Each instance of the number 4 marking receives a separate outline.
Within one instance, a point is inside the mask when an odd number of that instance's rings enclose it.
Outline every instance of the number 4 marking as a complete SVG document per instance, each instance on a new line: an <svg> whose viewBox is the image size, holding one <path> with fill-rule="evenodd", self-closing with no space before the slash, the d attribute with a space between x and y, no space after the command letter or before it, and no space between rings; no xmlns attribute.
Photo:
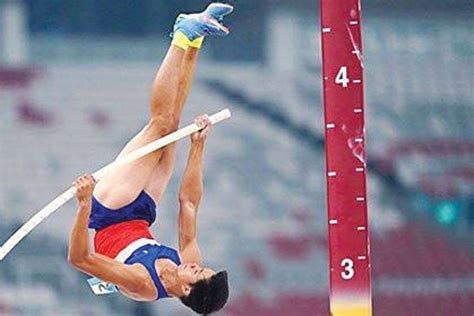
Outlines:
<svg viewBox="0 0 474 316"><path fill-rule="evenodd" d="M346 258L341 261L341 266L344 267L344 272L341 272L341 277L345 280L349 280L353 278L355 274L354 267L354 263L351 259L347 258Z"/></svg>
<svg viewBox="0 0 474 316"><path fill-rule="evenodd" d="M348 78L347 68L346 66L342 66L336 76L335 81L336 84L341 84L344 88L348 87L348 83L351 81Z"/></svg>

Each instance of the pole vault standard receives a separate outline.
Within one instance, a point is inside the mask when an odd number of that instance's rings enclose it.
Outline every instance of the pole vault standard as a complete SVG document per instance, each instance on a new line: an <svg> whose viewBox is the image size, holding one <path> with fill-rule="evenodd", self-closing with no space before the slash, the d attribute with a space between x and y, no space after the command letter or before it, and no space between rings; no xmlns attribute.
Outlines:
<svg viewBox="0 0 474 316"><path fill-rule="evenodd" d="M332 316L350 315L354 316L371 315L372 311L371 305L370 258L369 233L367 210L366 165L363 82L363 59L362 50L360 5L359 0L320 0L321 14L321 28L323 67L323 84L324 92L327 187L329 256L330 274L330 310Z"/></svg>
<svg viewBox="0 0 474 316"><path fill-rule="evenodd" d="M0 261L2 261L9 252L24 238L37 226L53 213L75 196L76 190L74 186L70 187L32 217L15 232L0 248ZM111 163L94 173L93 176L97 181L113 166L130 163L150 153L186 137L199 130L199 127L194 123L187 126L165 136L141 148L134 151L120 159ZM231 117L231 113L229 109L225 109L209 117L210 120L213 125L218 123Z"/></svg>

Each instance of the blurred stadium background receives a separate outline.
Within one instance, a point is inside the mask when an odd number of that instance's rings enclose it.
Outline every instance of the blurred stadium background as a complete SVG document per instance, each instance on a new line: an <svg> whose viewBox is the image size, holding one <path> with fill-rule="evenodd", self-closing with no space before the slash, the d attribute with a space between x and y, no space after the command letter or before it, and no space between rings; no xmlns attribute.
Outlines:
<svg viewBox="0 0 474 316"><path fill-rule="evenodd" d="M224 39L206 41L194 86L182 123L202 112L213 112L229 106L235 114L232 120L214 129L207 151L204 198L200 213L199 237L207 265L230 270L231 300L221 315L328 315L328 277L323 136L323 115L318 1L306 0L238 0L235 14L228 20L234 34ZM374 315L474 315L474 183L473 2L468 0L367 0L362 2L369 168L369 212L371 227ZM169 33L177 13L199 11L208 1L5 0L0 3L0 242L5 241L27 218L61 192L79 174L95 170L112 160L123 145L146 121L150 83L170 41ZM68 236L76 206L72 202L40 226L0 264L0 315L190 315L179 302L172 301L155 304L136 304L120 296L93 297L83 275L73 270L66 262ZM176 174L159 206L158 219L153 231L164 244L177 245L177 189L187 150L187 141L180 143Z"/></svg>

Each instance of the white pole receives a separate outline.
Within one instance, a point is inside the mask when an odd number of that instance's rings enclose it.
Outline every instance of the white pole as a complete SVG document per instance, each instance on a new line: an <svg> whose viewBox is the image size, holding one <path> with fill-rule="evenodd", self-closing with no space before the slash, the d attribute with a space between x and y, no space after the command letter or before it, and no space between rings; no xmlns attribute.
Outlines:
<svg viewBox="0 0 474 316"><path fill-rule="evenodd" d="M32 217L15 232L0 248L0 261L2 261L11 250L36 227L67 202L75 196L76 190L74 186L71 186ZM123 164L129 163L138 159L150 153L177 141L186 137L199 130L198 126L194 123L179 130L161 138L129 154L122 158L111 163L94 173L93 175L96 180L99 180L112 165ZM231 117L231 113L229 109L225 109L209 117L212 124L216 124Z"/></svg>

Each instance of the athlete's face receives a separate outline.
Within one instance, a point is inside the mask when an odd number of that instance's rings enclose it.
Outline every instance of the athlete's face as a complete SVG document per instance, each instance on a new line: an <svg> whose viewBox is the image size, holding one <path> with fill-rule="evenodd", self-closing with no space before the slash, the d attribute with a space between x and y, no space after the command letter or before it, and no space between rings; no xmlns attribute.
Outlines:
<svg viewBox="0 0 474 316"><path fill-rule="evenodd" d="M188 285L192 285L196 283L201 280L209 278L216 273L212 269L203 267L195 263L184 263L179 266L177 272L179 280L184 284Z"/></svg>

